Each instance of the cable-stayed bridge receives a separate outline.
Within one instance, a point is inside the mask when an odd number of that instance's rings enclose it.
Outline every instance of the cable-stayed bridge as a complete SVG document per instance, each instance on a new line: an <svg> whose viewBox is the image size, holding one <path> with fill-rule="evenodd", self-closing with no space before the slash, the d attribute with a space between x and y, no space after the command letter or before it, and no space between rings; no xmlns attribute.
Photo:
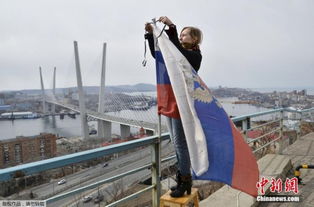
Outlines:
<svg viewBox="0 0 314 207"><path fill-rule="evenodd" d="M120 117L104 113L105 109L105 91L105 75L106 43L104 43L103 51L103 55L99 96L98 111L94 111L86 109L85 102L85 97L83 91L83 87L80 66L77 42L74 42L74 48L76 71L77 83L77 87L79 98L79 106L74 105L66 102L57 98L55 93L56 81L56 68L54 69L53 80L53 84L52 97L48 97L45 92L43 80L42 75L41 66L40 69L40 75L42 94L42 105L43 113L46 114L48 109L47 105L50 104L52 105L51 110L55 113L55 106L59 106L70 110L76 112L80 113L82 133L82 137L87 138L89 137L89 131L87 121L90 120L97 120L98 124L98 128L97 132L99 137L111 138L111 124L114 123L120 124L121 137L125 138L130 136L130 127L135 127L142 128L146 130L146 134L152 135L157 133L159 124L157 120L148 120L140 119L136 119L130 115L126 117ZM128 104L129 105L135 104L139 101L134 98L130 98L129 102L123 103L124 105ZM164 132L166 131L166 127L160 124L161 128L160 130ZM119 100L115 100L114 105L120 105ZM140 101L145 102L145 99ZM155 116L157 117L157 113Z"/></svg>

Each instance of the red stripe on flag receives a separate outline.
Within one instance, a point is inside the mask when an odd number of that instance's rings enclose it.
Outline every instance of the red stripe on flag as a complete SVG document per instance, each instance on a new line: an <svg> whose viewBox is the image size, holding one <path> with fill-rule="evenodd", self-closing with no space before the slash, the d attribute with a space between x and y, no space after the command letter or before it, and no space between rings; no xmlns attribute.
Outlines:
<svg viewBox="0 0 314 207"><path fill-rule="evenodd" d="M232 182L232 187L236 188L253 196L256 197L258 193L257 191L256 184L259 179L259 172L256 160L250 148L243 138L241 133L236 128L231 120L230 121L232 130L234 146L234 164Z"/></svg>
<svg viewBox="0 0 314 207"><path fill-rule="evenodd" d="M168 117L176 118L176 119L180 118L179 110L178 109L174 94L172 88L170 84L157 84L157 96L158 110L158 114L160 114L164 115Z"/></svg>

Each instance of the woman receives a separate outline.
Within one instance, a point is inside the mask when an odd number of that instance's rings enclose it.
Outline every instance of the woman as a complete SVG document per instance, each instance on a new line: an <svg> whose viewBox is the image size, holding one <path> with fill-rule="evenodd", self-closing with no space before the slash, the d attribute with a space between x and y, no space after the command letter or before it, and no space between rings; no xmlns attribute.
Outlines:
<svg viewBox="0 0 314 207"><path fill-rule="evenodd" d="M182 197L186 191L188 195L191 193L192 179L190 169L191 166L189 154L185 136L183 129L182 123L180 118L178 119L167 117L170 124L169 130L173 137L173 140L178 162L177 186L171 188L172 191L170 195L173 197ZM168 17L164 16L159 18L158 22L159 21L167 25L170 29L165 30L170 40L186 58L195 70L195 72L199 70L202 58L201 52L199 46L201 42L202 38L202 32L198 28L192 27L187 27L183 28L180 34L180 38L179 39L176 27ZM145 26L146 33L144 38L148 39L151 52L152 56L155 58L154 42L153 35L153 29L151 24L147 23Z"/></svg>

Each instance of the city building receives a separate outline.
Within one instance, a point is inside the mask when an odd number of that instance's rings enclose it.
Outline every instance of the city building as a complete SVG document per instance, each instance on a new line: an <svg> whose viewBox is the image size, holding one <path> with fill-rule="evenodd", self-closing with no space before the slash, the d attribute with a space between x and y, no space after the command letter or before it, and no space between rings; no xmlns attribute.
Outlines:
<svg viewBox="0 0 314 207"><path fill-rule="evenodd" d="M4 168L20 164L25 163L51 158L56 156L56 139L57 139L56 135L47 133L42 133L36 136L26 137L21 136L13 139L0 140L0 168Z"/></svg>

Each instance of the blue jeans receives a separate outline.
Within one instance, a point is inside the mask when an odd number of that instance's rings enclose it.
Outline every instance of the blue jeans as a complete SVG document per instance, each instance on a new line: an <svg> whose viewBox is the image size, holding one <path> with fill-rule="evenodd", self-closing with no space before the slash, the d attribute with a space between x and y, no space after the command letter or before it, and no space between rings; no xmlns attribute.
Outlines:
<svg viewBox="0 0 314 207"><path fill-rule="evenodd" d="M175 149L178 162L178 168L182 176L190 175L191 171L190 170L191 165L190 160L186 139L183 128L182 124L181 119L176 119L168 117L166 117L167 119L167 123L172 141Z"/></svg>

